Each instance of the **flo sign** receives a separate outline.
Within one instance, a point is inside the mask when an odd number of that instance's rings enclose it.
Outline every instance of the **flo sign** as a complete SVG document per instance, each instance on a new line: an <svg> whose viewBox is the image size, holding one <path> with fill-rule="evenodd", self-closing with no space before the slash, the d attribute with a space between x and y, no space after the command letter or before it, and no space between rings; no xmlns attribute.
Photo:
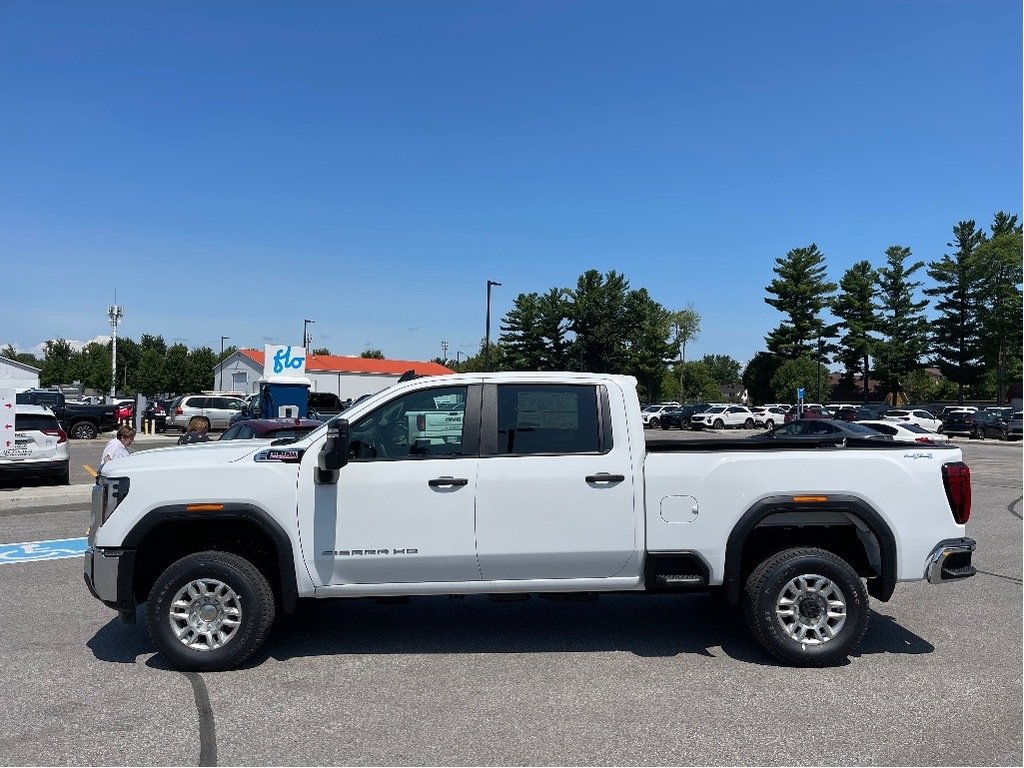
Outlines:
<svg viewBox="0 0 1024 768"><path fill-rule="evenodd" d="M301 346L288 346L266 345L265 350L263 375L265 379L272 380L276 379L301 377L305 376L306 359L305 348Z"/></svg>

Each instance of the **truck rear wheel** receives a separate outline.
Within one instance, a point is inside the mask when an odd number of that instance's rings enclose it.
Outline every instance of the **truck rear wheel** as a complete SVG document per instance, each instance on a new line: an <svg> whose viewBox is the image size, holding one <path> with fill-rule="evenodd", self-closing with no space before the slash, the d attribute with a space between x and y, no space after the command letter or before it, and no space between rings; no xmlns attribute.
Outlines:
<svg viewBox="0 0 1024 768"><path fill-rule="evenodd" d="M844 661L860 642L867 628L869 609L867 593L859 576L849 564L831 552L814 548L798 548L776 553L757 566L746 581L744 608L748 624L759 643L775 657L798 666L824 666Z"/></svg>
<svg viewBox="0 0 1024 768"><path fill-rule="evenodd" d="M154 583L148 599L147 628L151 638L166 660L177 669L185 671L221 671L237 667L262 646L273 622L275 609L274 595L266 578L253 564L240 556L224 552L208 551L189 555L171 564Z"/></svg>

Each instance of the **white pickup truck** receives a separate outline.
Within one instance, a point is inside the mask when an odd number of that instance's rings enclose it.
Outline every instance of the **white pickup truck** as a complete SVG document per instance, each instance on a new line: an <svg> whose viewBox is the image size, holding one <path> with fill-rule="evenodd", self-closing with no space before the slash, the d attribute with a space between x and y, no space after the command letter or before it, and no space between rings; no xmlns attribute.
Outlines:
<svg viewBox="0 0 1024 768"><path fill-rule="evenodd" d="M168 662L182 670L220 670L235 667L262 645L276 615L292 613L301 598L408 597L415 595L713 591L730 603L741 603L755 638L778 659L801 666L834 664L852 653L867 629L869 596L888 601L898 581L949 581L971 576L974 541L965 536L971 498L970 473L957 447L845 442L784 443L747 440L645 441L634 378L591 374L495 373L424 378L398 384L353 407L323 428L287 445L237 440L146 451L105 464L93 492L85 581L92 594L132 622L138 605L146 601L149 635ZM410 440L410 423L433 409L448 415L461 434Z"/></svg>

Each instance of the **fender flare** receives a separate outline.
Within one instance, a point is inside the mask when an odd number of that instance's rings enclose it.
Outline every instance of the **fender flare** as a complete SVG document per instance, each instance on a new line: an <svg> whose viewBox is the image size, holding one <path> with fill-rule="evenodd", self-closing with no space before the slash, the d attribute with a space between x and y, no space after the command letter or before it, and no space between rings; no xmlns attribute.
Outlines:
<svg viewBox="0 0 1024 768"><path fill-rule="evenodd" d="M251 523L268 536L276 550L282 608L285 613L293 613L298 601L298 592L295 568L295 556L290 539L280 524L265 510L255 505L240 503L224 503L222 510L197 512L188 511L186 504L173 504L155 508L146 513L127 534L124 539L123 548L135 550L152 530L164 523L186 521L190 522L239 520Z"/></svg>
<svg viewBox="0 0 1024 768"><path fill-rule="evenodd" d="M775 518L778 524L815 525L853 525L871 564L880 575L876 578L868 579L868 590L870 595L884 602L890 598L895 588L897 568L897 550L895 538L889 526L878 512L864 500L851 495L821 493L828 501L813 504L795 503L791 495L767 497L756 502L744 513L733 528L728 537L723 582L729 602L737 602L740 598L742 583L742 565L743 547L751 533L770 518ZM812 491L805 495L818 495Z"/></svg>

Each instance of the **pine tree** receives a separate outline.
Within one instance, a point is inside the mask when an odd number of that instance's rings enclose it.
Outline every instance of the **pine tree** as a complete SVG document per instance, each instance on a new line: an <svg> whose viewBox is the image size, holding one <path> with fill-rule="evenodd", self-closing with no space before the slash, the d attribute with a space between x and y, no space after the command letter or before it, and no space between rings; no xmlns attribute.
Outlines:
<svg viewBox="0 0 1024 768"><path fill-rule="evenodd" d="M924 314L927 300L915 300L915 293L923 284L912 280L913 275L925 266L923 261L916 261L908 266L906 262L911 256L910 248L893 245L886 250L887 266L878 269L880 306L878 329L881 337L877 345L876 363L891 392L898 393L902 387L901 380L919 366L928 349L928 324Z"/></svg>
<svg viewBox="0 0 1024 768"><path fill-rule="evenodd" d="M764 301L789 317L764 338L770 352L786 359L796 359L803 357L820 360L831 347L826 341L835 333L835 326L826 325L819 314L829 304L831 295L836 289L837 285L826 280L825 257L815 244L789 251L785 258L777 258L774 270L778 276L767 287L767 292L775 296Z"/></svg>
<svg viewBox="0 0 1024 768"><path fill-rule="evenodd" d="M932 325L932 344L936 362L943 376L957 385L959 402L963 404L965 387L976 384L982 376L979 305L984 300L980 293L980 272L976 252L985 240L985 234L977 228L973 219L958 222L953 230L954 240L946 246L955 249L954 253L944 255L942 259L929 263L927 272L936 285L925 290L926 295L937 298L934 307L938 314Z"/></svg>
<svg viewBox="0 0 1024 768"><path fill-rule="evenodd" d="M853 377L857 372L862 373L865 403L867 401L870 370L870 357L873 353L876 339L873 334L878 330L879 318L875 301L878 294L877 282L878 274L867 260L863 260L854 264L844 275L840 281L840 292L833 301L832 313L842 320L841 326L845 332L840 339L839 358L844 365L852 390Z"/></svg>
<svg viewBox="0 0 1024 768"><path fill-rule="evenodd" d="M1022 330L1022 296L1021 287L1022 265L1022 230L1017 217L1001 211L995 215L990 238L978 247L976 254L979 271L979 326L981 353L985 368L996 373L996 385L997 403L1005 403L1005 384L1009 378L1020 378L1022 345L1024 341Z"/></svg>
<svg viewBox="0 0 1024 768"><path fill-rule="evenodd" d="M497 367L504 370L563 370L567 364L566 355L568 343L565 337L568 324L565 292L559 289L552 289L542 296L536 293L520 294L502 320L500 328L502 332L499 340L503 351Z"/></svg>

